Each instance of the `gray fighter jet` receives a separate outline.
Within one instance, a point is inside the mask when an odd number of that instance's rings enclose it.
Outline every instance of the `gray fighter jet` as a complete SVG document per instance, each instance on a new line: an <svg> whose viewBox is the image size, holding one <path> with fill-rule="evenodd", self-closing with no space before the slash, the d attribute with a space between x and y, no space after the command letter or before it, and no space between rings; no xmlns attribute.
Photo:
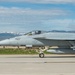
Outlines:
<svg viewBox="0 0 75 75"><path fill-rule="evenodd" d="M25 46L23 45L28 46L49 46L49 47L52 46L57 46L60 48L54 48L56 49L49 50L48 47L46 47L45 49L40 48L39 57L44 57L44 55L43 51L46 50L49 52L56 53L75 53L75 33L71 33L59 32L47 32L37 31L33 31L31 32L30 32L24 35L13 38L8 39L1 41L0 40L0 45L6 46L7 45L11 45L18 46L22 45Z"/></svg>

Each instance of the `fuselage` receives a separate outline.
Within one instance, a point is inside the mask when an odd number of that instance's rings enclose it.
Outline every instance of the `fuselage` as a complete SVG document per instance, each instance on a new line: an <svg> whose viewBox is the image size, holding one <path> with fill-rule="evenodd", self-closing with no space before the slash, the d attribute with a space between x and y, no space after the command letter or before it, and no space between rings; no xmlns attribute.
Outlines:
<svg viewBox="0 0 75 75"><path fill-rule="evenodd" d="M24 35L13 38L8 39L1 41L0 40L0 45L16 45L14 46L23 45L27 45L40 46L70 46L75 44L75 33L66 33L52 32L48 32L50 33L46 33L34 35Z"/></svg>

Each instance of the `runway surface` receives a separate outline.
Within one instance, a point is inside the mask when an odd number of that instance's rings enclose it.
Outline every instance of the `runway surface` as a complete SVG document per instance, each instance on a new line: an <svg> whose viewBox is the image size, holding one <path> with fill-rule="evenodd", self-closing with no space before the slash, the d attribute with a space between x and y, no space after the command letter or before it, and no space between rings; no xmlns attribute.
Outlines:
<svg viewBox="0 0 75 75"><path fill-rule="evenodd" d="M39 58L38 55L0 55L0 75L75 75L75 55L46 55L45 58Z"/></svg>

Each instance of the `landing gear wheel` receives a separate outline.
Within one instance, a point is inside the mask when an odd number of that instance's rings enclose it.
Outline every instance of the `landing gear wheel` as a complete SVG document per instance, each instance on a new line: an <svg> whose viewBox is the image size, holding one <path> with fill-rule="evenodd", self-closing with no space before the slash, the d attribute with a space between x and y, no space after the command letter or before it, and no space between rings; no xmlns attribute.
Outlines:
<svg viewBox="0 0 75 75"><path fill-rule="evenodd" d="M40 53L39 56L40 58L44 58L44 53Z"/></svg>

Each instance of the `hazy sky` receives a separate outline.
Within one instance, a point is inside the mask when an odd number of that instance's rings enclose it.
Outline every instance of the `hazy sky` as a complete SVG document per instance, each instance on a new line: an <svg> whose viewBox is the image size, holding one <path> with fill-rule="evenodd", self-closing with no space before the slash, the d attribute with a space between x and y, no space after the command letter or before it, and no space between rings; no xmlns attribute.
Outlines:
<svg viewBox="0 0 75 75"><path fill-rule="evenodd" d="M75 0L0 0L0 32L6 31L9 32L28 32L34 30L48 30L46 31L53 30L75 30Z"/></svg>

